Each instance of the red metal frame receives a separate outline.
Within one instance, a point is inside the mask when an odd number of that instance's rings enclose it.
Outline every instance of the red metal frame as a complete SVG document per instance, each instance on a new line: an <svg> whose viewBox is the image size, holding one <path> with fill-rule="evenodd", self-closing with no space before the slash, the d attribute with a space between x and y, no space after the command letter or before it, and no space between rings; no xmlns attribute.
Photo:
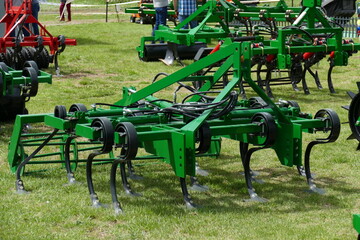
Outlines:
<svg viewBox="0 0 360 240"><path fill-rule="evenodd" d="M33 34L24 24L31 23L37 23L39 27L43 41L41 42L45 46L49 46L50 54L54 56L62 45L76 45L76 39L67 39L63 42L60 41L58 37L54 37L32 14L31 6L32 0L23 0L23 3L19 6L13 6L12 0L5 0L5 5L6 13L0 21L0 23L5 23L6 27L5 26L6 31L5 35L0 39L0 53L5 53L7 47L15 47L18 43L21 46L29 46L34 47L39 46L38 36ZM10 36L10 35L18 26L22 26L22 28L30 33L30 36L24 38L21 42L17 43L15 38Z"/></svg>

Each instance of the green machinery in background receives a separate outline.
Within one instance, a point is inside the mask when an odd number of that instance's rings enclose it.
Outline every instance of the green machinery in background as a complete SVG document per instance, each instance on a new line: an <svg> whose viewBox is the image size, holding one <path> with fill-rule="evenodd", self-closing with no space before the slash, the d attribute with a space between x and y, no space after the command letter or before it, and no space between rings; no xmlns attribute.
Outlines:
<svg viewBox="0 0 360 240"><path fill-rule="evenodd" d="M130 18L130 22L134 22L133 23L137 22L141 24L150 24L154 25L155 23L155 15L156 13L153 5L153 1L151 0L141 0L138 7L133 7L127 8L125 9L125 13L129 13L131 14ZM171 2L168 7L168 16L167 20L173 22L176 26L176 18L175 20L176 15L174 9L173 11L173 6L172 2Z"/></svg>
<svg viewBox="0 0 360 240"><path fill-rule="evenodd" d="M310 68L326 57L330 63L328 73L328 85L331 93L335 92L332 81L331 74L334 67L354 53L357 49L351 49L346 52L340 51L335 54L327 48L323 51L314 51L307 46L318 45L328 46L335 45L340 46L342 28L330 18L326 16L321 6L321 1L303 1L303 7L288 7L284 1L279 1L275 7L263 6L255 6L247 5L245 1L238 1L214 0L204 2L199 6L198 10L185 20L173 28L162 26L155 32L155 36L142 37L140 44L137 48L139 58L144 61L153 61L162 60L165 64L170 65L176 60L181 63L181 59L198 59L214 51L214 49L205 47L212 40L222 41L227 38L259 37L264 39L257 41L280 49L279 55L272 53L265 53L254 57L252 64L256 72L258 84L263 87L269 96L273 97L270 85L291 84L295 91L300 91L296 84L301 83L306 94L310 93L306 80L307 72L313 77L318 88L322 88L317 72L313 72ZM303 51L290 54L284 54L288 51L287 47L296 45L305 47ZM192 20L198 20L198 26L193 29L184 29L182 28ZM275 77L271 75L275 72L286 72L284 77ZM348 42L352 40L343 40Z"/></svg>
<svg viewBox="0 0 360 240"><path fill-rule="evenodd" d="M284 2L274 8L268 8L263 14L269 17L285 18L288 14L294 21L290 27L278 29L276 38L270 40L260 36L230 35L223 30L218 32L218 36L225 39L219 49L170 75L162 73L157 75L149 86L139 90L132 87L123 87L123 98L111 104L95 103L89 109L82 104L76 103L67 110L66 106L58 105L51 114L23 115L17 116L9 145L8 160L11 171L16 173L16 188L19 193L26 192L22 176L25 166L32 164L41 164L60 163L65 166L69 183L76 182L74 172L79 162L86 162L87 181L92 205L96 207L102 206L94 189L92 169L93 162L108 162L112 164L110 174L110 185L113 205L116 213L121 213L122 209L117 197L116 184L116 170L120 164L122 185L127 193L136 195L130 186L126 173L126 163L131 177L135 175L130 161L141 159L158 159L170 165L179 179L184 201L189 208L196 207L188 192L186 177L190 176L192 184L200 186L196 178L196 157L221 154L221 137L239 141L240 157L244 167L246 185L251 201L266 201L258 196L252 184L253 178L250 163L252 154L263 149L273 149L281 164L285 166L297 166L299 173L304 173L311 192L324 193L322 189L316 187L310 171L310 155L314 146L336 141L340 132L340 122L336 113L329 109L320 109L313 115L303 112L294 100L274 102L252 78L251 73L254 59L271 54L277 55L276 67L280 69L291 69L298 54L308 52L332 54L335 66L346 66L349 54L358 50L360 45L355 43L342 41L341 28L331 26L318 8L320 1L303 0L304 7L299 15L291 12L281 13L277 12ZM165 29L156 31L155 39L171 40L176 43L184 38L190 44L206 37L207 33L213 34L217 31L200 24L198 28L186 31ZM302 143L303 133L324 133L306 145L304 159L302 155ZM247 99L238 100L245 83L258 96ZM211 9L229 3L221 1L209 1L202 7ZM171 100L165 97L170 86L176 86ZM315 38L326 37L326 44L315 44ZM209 14L204 16L204 20L214 17L220 21L220 17ZM32 124L32 129L25 131L23 125ZM137 154L140 147L147 154ZM243 11L236 11L239 17ZM229 8L228 12L237 9Z"/></svg>
<svg viewBox="0 0 360 240"><path fill-rule="evenodd" d="M26 114L27 110L25 107L25 103L30 100L31 97L36 97L38 90L38 83L52 83L52 77L51 75L39 70L36 63L32 61L25 62L23 70L15 70L9 67L4 63L0 61L0 121L5 121L14 120L17 114Z"/></svg>

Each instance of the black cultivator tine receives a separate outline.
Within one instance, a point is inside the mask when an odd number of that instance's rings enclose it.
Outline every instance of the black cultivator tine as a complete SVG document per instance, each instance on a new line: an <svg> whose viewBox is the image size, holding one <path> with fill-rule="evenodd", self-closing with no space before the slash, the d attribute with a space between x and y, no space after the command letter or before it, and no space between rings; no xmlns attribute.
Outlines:
<svg viewBox="0 0 360 240"><path fill-rule="evenodd" d="M123 187L126 193L127 194L131 196L141 196L141 194L137 193L132 190L130 185L127 179L126 172L125 163L122 161L119 163L120 167L121 176Z"/></svg>
<svg viewBox="0 0 360 240"><path fill-rule="evenodd" d="M191 196L188 192L187 188L186 179L181 177L179 179L184 201L187 209L196 209L198 206L192 202Z"/></svg>
<svg viewBox="0 0 360 240"><path fill-rule="evenodd" d="M308 88L306 80L306 71L309 69L305 68L304 67L302 81L303 90L306 95L310 94L309 88Z"/></svg>
<svg viewBox="0 0 360 240"><path fill-rule="evenodd" d="M258 147L256 148L252 148L247 151L244 158L243 163L244 170L246 183L249 195L250 195L250 199L247 199L244 201L249 202L253 202L251 201L260 202L266 202L269 200L259 197L252 185L252 180L253 178L251 174L250 163L251 155L255 152L262 149L264 149L267 147Z"/></svg>
<svg viewBox="0 0 360 240"><path fill-rule="evenodd" d="M59 130L60 129L54 129L53 131L41 145L35 149L35 151L31 154L22 162L19 165L16 172L16 184L15 182L16 188L16 192L20 194L28 193L25 189L23 182L21 179L21 173L24 166L39 152L43 149L46 145L56 134Z"/></svg>
<svg viewBox="0 0 360 240"><path fill-rule="evenodd" d="M328 85L330 93L336 93L333 86L332 77L331 78L332 71L334 67L334 63L333 65L332 61L330 61L330 66L328 71L327 82L328 80Z"/></svg>

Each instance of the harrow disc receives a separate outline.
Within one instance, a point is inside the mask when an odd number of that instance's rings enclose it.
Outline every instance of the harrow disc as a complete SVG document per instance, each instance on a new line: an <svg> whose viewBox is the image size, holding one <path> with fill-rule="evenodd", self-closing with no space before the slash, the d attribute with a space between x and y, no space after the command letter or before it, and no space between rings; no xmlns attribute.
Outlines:
<svg viewBox="0 0 360 240"><path fill-rule="evenodd" d="M95 129L95 131L100 131L100 136L97 140L101 142L103 145L100 151L102 153L107 153L111 151L114 143L114 129L111 122L108 118L104 117L101 117L94 119L91 124L91 127Z"/></svg>
<svg viewBox="0 0 360 240"><path fill-rule="evenodd" d="M39 68L41 69L48 68L49 66L50 60L50 56L48 50L45 48L43 48L40 53L38 49L37 51L34 55L34 59L37 63Z"/></svg>
<svg viewBox="0 0 360 240"><path fill-rule="evenodd" d="M133 124L129 122L121 122L120 124L119 122L115 128L115 132L118 133L120 138L123 139L122 144L117 144L116 146L117 148L121 147L120 158L123 160L131 160L135 158L137 154L138 148L138 142L137 133L135 128Z"/></svg>
<svg viewBox="0 0 360 240"><path fill-rule="evenodd" d="M27 53L24 47L23 49L22 47L21 51L20 51L15 54L15 52L13 53L14 55L14 60L13 65L15 69L22 69L27 59L28 61L27 57Z"/></svg>
<svg viewBox="0 0 360 240"><path fill-rule="evenodd" d="M11 66L15 65L14 64L14 50L11 48L7 48L6 51L6 62L5 60L6 65Z"/></svg>
<svg viewBox="0 0 360 240"><path fill-rule="evenodd" d="M348 114L348 118L350 127L353 134L355 138L359 141L360 141L360 126L356 126L356 123L360 115L360 93L359 93L355 95L351 102Z"/></svg>

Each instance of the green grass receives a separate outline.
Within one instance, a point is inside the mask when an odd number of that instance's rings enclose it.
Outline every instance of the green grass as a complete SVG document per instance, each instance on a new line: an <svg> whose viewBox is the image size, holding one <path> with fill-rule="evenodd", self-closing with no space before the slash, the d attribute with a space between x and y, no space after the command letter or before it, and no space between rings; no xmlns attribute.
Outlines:
<svg viewBox="0 0 360 240"><path fill-rule="evenodd" d="M351 134L348 125L343 124L340 139L334 143L315 147L312 157L312 169L316 174L316 183L328 192L324 195L308 194L305 178L298 176L294 168L281 166L274 152L266 150L255 153L252 162L253 169L258 170L265 185L253 184L260 196L267 198L269 202L264 204L243 202L247 197L244 177L239 173L242 169L237 142L224 140L220 158L199 158L200 165L212 174L207 177L199 177L200 182L210 187L210 191L203 193L191 192L194 201L202 206L196 211L189 211L184 208L179 183L170 167L162 163L150 164L144 162L135 169L146 178L142 181L131 181L132 187L144 196L137 198L127 197L119 186L119 199L125 211L124 215L114 216L112 209L95 209L90 206L84 167L80 166L75 173L80 185L64 186L66 182L65 169L57 165L27 166L27 170L33 172L22 177L26 187L32 194L18 195L14 193L15 176L10 173L7 162L7 146L12 130L12 123L1 124L0 135L0 239L227 239L354 239L356 234L352 227L351 214L360 212L360 169L359 156L355 149L358 142L345 140ZM151 26L130 23L127 15L121 15L121 21L117 22L115 15L111 15L110 22L106 24L102 15L75 15L71 23L58 23L55 14L47 16L44 10L40 19L54 35L63 34L78 41L78 46L66 48L59 58L63 77L54 77L52 85L41 84L38 95L27 104L30 113L51 113L56 105L69 106L74 103L84 103L87 107L96 102L113 103L121 98L122 86L135 86L139 89L150 84L153 77L159 72L173 73L182 67L177 66L167 67L158 62L143 63L138 60L135 48L139 43L140 37L151 33ZM310 76L308 79L311 95L292 91L291 86L273 87L276 99L296 100L300 104L302 111L314 114L319 109L332 108L339 114L342 122L347 122L347 112L340 107L349 104L350 100L346 94L347 90L357 91L356 84L359 74L360 55L354 54L347 67L335 67L333 78L337 94L330 94L326 88L326 70L329 64L324 60L314 69L318 70L325 89L317 90ZM109 188L109 165L94 166L94 184L100 199L103 203L111 203ZM317 136L304 134L304 143L308 142ZM169 90L156 96L169 95ZM53 69L49 67L48 72L54 73ZM255 95L248 89L249 96ZM47 171L37 171L45 167Z"/></svg>

